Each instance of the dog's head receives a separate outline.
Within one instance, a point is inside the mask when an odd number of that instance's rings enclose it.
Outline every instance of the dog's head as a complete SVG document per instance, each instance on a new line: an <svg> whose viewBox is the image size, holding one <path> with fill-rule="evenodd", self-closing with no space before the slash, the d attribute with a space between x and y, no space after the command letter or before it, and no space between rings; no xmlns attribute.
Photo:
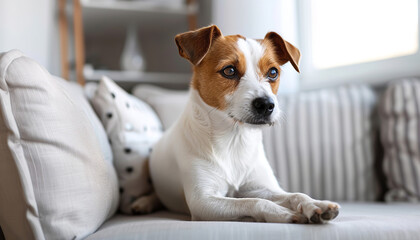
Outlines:
<svg viewBox="0 0 420 240"><path fill-rule="evenodd" d="M290 61L294 68L299 72L298 66L301 52L275 32L268 32L263 40L248 39L239 35L223 36L221 32L217 26L213 25L208 27L176 35L175 39L180 55L190 61L194 67L194 73L191 86L198 91L200 96L205 103L226 113L234 120L239 122L257 125L271 124L276 121L280 113L276 96L279 85L281 72L280 66Z"/></svg>

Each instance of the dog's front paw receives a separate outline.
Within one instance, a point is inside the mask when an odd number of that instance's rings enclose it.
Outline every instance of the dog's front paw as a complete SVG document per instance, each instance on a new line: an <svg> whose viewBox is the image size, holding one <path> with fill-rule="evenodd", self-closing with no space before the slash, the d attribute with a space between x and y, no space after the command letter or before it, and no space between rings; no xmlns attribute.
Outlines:
<svg viewBox="0 0 420 240"><path fill-rule="evenodd" d="M295 211L285 207L280 206L271 201L261 200L255 205L257 214L253 214L252 217L258 222L282 223L308 223L309 221L307 217L303 213Z"/></svg>
<svg viewBox="0 0 420 240"><path fill-rule="evenodd" d="M339 213L339 210L340 206L336 203L328 201L324 201L312 200L313 201L304 202L300 203L298 207L298 211L303 213L309 220L312 223L325 223L337 217Z"/></svg>
<svg viewBox="0 0 420 240"><path fill-rule="evenodd" d="M309 220L308 219L304 214L296 212L296 213L292 215L291 220L290 222L293 223L301 224L305 224L309 223Z"/></svg>
<svg viewBox="0 0 420 240"><path fill-rule="evenodd" d="M284 210L278 213L272 212L266 213L263 219L255 219L259 222L281 223L289 223L304 224L309 223L308 219L304 214L287 209L284 209Z"/></svg>

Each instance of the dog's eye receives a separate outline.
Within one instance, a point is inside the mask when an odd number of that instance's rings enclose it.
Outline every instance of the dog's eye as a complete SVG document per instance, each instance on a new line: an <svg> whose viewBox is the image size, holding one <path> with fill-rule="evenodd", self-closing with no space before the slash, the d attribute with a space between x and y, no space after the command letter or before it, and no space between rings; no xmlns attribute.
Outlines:
<svg viewBox="0 0 420 240"><path fill-rule="evenodd" d="M237 76L237 71L235 67L230 65L225 67L220 71L220 72L223 77L230 79L236 78Z"/></svg>
<svg viewBox="0 0 420 240"><path fill-rule="evenodd" d="M275 81L278 77L278 71L275 67L271 67L273 68L270 68L267 74L267 78L271 81Z"/></svg>

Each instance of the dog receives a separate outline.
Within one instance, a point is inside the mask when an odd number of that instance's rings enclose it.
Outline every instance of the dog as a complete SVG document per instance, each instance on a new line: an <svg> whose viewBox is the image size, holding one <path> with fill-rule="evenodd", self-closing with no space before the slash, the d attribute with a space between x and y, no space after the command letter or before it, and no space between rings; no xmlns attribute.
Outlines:
<svg viewBox="0 0 420 240"><path fill-rule="evenodd" d="M256 40L246 38L240 35L224 36L217 26L213 25L196 30L176 35L175 40L180 56L188 60L193 66L193 72L188 103L182 115L155 145L150 158L150 171L153 184L158 197L165 207L172 211L191 215L192 220L219 221L231 221L250 220L260 222L285 223L325 223L335 218L339 212L339 205L333 202L315 200L304 194L286 192L280 187L265 156L262 140L262 128L276 123L281 113L276 96L280 82L281 66L288 62L299 72L300 51L275 32L268 32L264 39Z"/></svg>

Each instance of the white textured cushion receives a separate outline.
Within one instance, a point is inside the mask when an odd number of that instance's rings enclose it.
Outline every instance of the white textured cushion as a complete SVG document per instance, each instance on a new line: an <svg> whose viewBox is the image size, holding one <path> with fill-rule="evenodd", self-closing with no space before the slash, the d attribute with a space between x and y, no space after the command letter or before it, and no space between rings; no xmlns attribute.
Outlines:
<svg viewBox="0 0 420 240"><path fill-rule="evenodd" d="M14 50L0 55L0 156L0 224L7 239L81 239L92 233L108 218L114 213L118 203L118 191L116 174L112 166L112 159L109 145L107 145L105 132L87 101L83 96L83 91L80 87L50 75L44 68L18 51Z"/></svg>
<svg viewBox="0 0 420 240"><path fill-rule="evenodd" d="M149 179L147 160L154 144L162 136L162 127L159 119L151 107L140 100L127 93L107 77L103 77L92 100L93 105L107 131L114 155L114 164L116 168L119 179L120 189L120 210L124 213L131 213L131 203L139 197L151 192L152 188Z"/></svg>
<svg viewBox="0 0 420 240"><path fill-rule="evenodd" d="M340 203L341 207L339 216L334 221L322 225L314 224L257 223L253 222L191 221L189 216L181 215L163 211L148 215L135 217L118 215L107 221L98 231L87 238L87 240L106 240L110 239L129 240L149 240L160 239L183 240L195 239L206 240L250 240L254 239L261 240L359 240L418 240L420 235L420 204L398 203Z"/></svg>
<svg viewBox="0 0 420 240"><path fill-rule="evenodd" d="M381 105L381 138L384 148L384 159L383 164L389 190L386 194L387 201L420 201L420 79L407 79L391 83L384 94Z"/></svg>
<svg viewBox="0 0 420 240"><path fill-rule="evenodd" d="M285 119L275 126L264 130L264 144L268 159L282 187L291 192L302 192L318 199L326 199L338 201L372 201L378 198L379 190L375 172L374 144L376 136L375 126L371 122L376 103L374 91L365 86L351 85L336 88L305 92L289 96L280 96L279 101L284 112Z"/></svg>
<svg viewBox="0 0 420 240"><path fill-rule="evenodd" d="M180 90L172 90L166 89L151 85L141 84L134 87L133 91L133 95L143 100L153 107L162 122L164 129L167 130L179 117L183 111L185 107L188 100L188 92Z"/></svg>

